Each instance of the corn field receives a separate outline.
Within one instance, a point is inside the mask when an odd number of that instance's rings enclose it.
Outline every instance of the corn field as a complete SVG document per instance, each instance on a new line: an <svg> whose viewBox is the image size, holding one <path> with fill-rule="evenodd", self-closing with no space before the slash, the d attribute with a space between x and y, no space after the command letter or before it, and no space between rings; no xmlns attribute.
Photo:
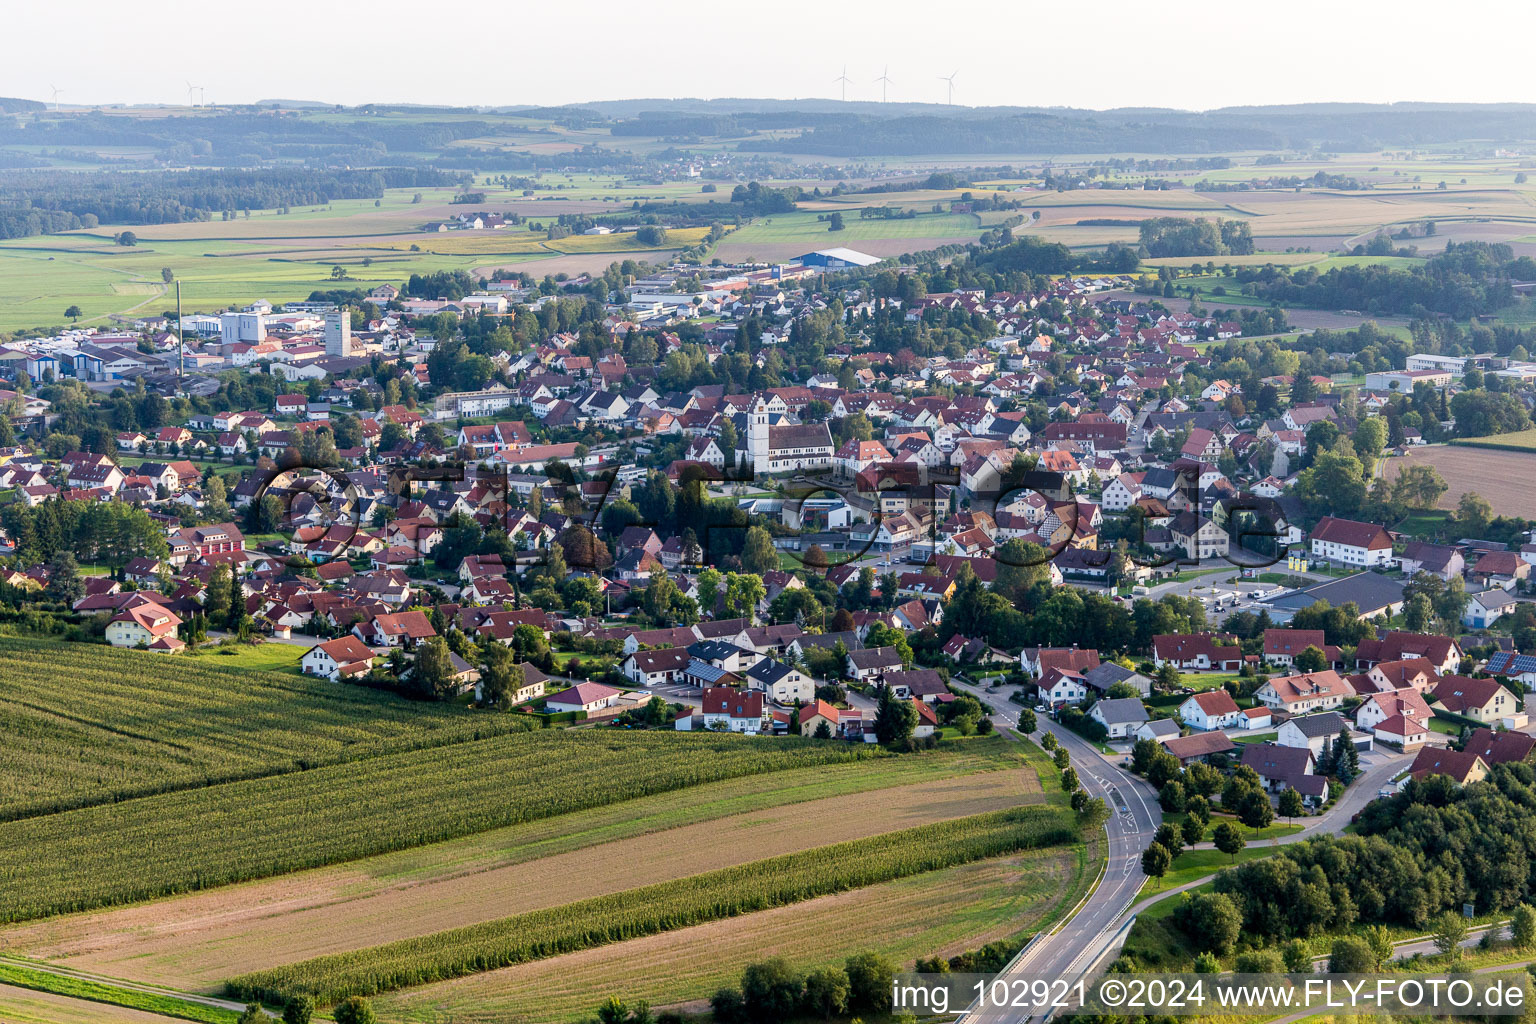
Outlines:
<svg viewBox="0 0 1536 1024"><path fill-rule="evenodd" d="M527 725L512 716L476 715L461 707L408 701L384 692L289 675L218 668L216 658L171 658L90 645L0 637L0 821L242 779L249 779L416 748L462 742L515 731Z"/></svg>
<svg viewBox="0 0 1536 1024"><path fill-rule="evenodd" d="M1071 841L1077 835L1072 816L1060 809L1036 806L989 813L836 844L393 943L305 961L232 979L225 986L231 997L278 1003L303 992L328 1005L352 995L367 995L449 979L780 906L968 862Z"/></svg>
<svg viewBox="0 0 1536 1024"><path fill-rule="evenodd" d="M0 823L0 923L149 899L311 868L447 840L531 820L718 780L884 755L863 747L794 738L774 739L700 734L539 731L377 757L261 779L229 783Z"/></svg>

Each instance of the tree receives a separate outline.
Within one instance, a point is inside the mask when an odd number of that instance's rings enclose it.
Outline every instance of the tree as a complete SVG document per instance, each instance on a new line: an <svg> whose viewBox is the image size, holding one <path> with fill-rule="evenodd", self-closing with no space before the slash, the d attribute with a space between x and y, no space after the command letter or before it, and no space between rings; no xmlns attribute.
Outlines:
<svg viewBox="0 0 1536 1024"><path fill-rule="evenodd" d="M771 1024L792 1018L800 1006L804 981L784 957L775 957L759 963L749 964L743 972L741 983L741 991L749 1019Z"/></svg>
<svg viewBox="0 0 1536 1024"><path fill-rule="evenodd" d="M1180 813L1185 810L1186 800L1185 789L1181 782L1175 779L1169 779L1160 789L1158 798L1161 809L1170 814Z"/></svg>
<svg viewBox="0 0 1536 1024"><path fill-rule="evenodd" d="M1516 907L1512 914L1511 925L1511 938L1515 947L1519 949L1527 949L1536 944L1536 910L1528 904L1522 903Z"/></svg>
<svg viewBox="0 0 1536 1024"><path fill-rule="evenodd" d="M438 700L446 699L452 695L457 685L449 648L441 637L433 637L418 645L415 656L413 678L417 689L422 693Z"/></svg>
<svg viewBox="0 0 1536 1024"><path fill-rule="evenodd" d="M1205 824L1197 817L1186 817L1180 827L1181 837L1185 845L1192 847L1205 839Z"/></svg>
<svg viewBox="0 0 1536 1024"><path fill-rule="evenodd" d="M1034 711L1029 709L1025 709L1020 712L1018 718L1018 728L1019 732L1026 736L1032 735L1038 727L1037 717Z"/></svg>
<svg viewBox="0 0 1536 1024"><path fill-rule="evenodd" d="M310 1024L314 1006L313 1001L309 996L301 994L290 1000L283 1009L283 1024Z"/></svg>
<svg viewBox="0 0 1536 1024"><path fill-rule="evenodd" d="M64 315L72 321L76 321L84 314L79 306L72 304L65 309Z"/></svg>
<svg viewBox="0 0 1536 1024"><path fill-rule="evenodd" d="M1376 968L1381 969L1391 961L1394 955L1394 946L1392 934L1389 930L1379 924L1363 928L1362 935L1370 946L1374 955Z"/></svg>
<svg viewBox="0 0 1536 1024"><path fill-rule="evenodd" d="M1186 901L1176 910L1178 926L1195 938L1198 947L1220 955L1228 954L1236 945L1242 926L1242 913L1232 897L1219 893L1199 893Z"/></svg>
<svg viewBox="0 0 1536 1024"><path fill-rule="evenodd" d="M1172 863L1172 856L1169 850L1160 844L1154 842L1143 853L1141 859L1141 868L1144 874L1155 879L1161 879L1166 873Z"/></svg>
<svg viewBox="0 0 1536 1024"><path fill-rule="evenodd" d="M1228 855L1235 864L1235 855L1243 849L1246 844L1241 831L1229 822L1222 822L1216 826L1212 837L1216 849Z"/></svg>
<svg viewBox="0 0 1536 1024"><path fill-rule="evenodd" d="M1289 973L1311 973L1313 966L1313 956L1310 946L1301 939L1292 939L1281 948L1281 954L1285 970Z"/></svg>
<svg viewBox="0 0 1536 1024"><path fill-rule="evenodd" d="M1172 822L1163 822L1154 833L1153 843L1164 847L1175 859L1182 850L1182 839L1178 829Z"/></svg>
<svg viewBox="0 0 1536 1024"><path fill-rule="evenodd" d="M1221 970L1220 960L1211 952L1202 952L1195 957L1192 968L1193 973L1200 974L1219 974Z"/></svg>
<svg viewBox="0 0 1536 1024"><path fill-rule="evenodd" d="M1393 500L1409 508L1422 510L1434 508L1449 486L1434 467L1426 464L1415 464L1401 468L1392 488Z"/></svg>
<svg viewBox="0 0 1536 1024"><path fill-rule="evenodd" d="M726 987L717 990L710 1000L712 1015L717 1024L743 1024L747 1020L743 997L739 990Z"/></svg>
<svg viewBox="0 0 1536 1024"><path fill-rule="evenodd" d="M1334 940L1328 962L1328 973L1366 974L1375 972L1375 955L1369 943L1363 938L1356 936L1342 936Z"/></svg>
<svg viewBox="0 0 1536 1024"><path fill-rule="evenodd" d="M1329 664L1325 653L1314 645L1309 645L1293 659L1295 668L1298 673L1310 673L1321 672L1327 669Z"/></svg>
<svg viewBox="0 0 1536 1024"><path fill-rule="evenodd" d="M847 1008L850 984L846 970L838 966L831 966L814 971L806 977L804 985L804 1007L808 1012L827 1019L843 1014Z"/></svg>
<svg viewBox="0 0 1536 1024"><path fill-rule="evenodd" d="M375 1024L376 1019L370 1003L366 998L359 996L352 996L345 1000L334 1008L332 1015L335 1024Z"/></svg>
<svg viewBox="0 0 1536 1024"><path fill-rule="evenodd" d="M1475 538L1481 538L1486 534L1493 518L1493 510L1490 503L1477 493L1468 491L1459 499L1455 518L1463 535Z"/></svg>
<svg viewBox="0 0 1536 1024"><path fill-rule="evenodd" d="M899 748L907 746L917 725L918 713L911 701L897 699L892 695L890 686L882 686L875 718L875 730L877 739L886 746Z"/></svg>
<svg viewBox="0 0 1536 1024"><path fill-rule="evenodd" d="M841 212L833 212L828 218L828 232L837 232L845 229L844 219Z"/></svg>
<svg viewBox="0 0 1536 1024"><path fill-rule="evenodd" d="M1466 920L1462 915L1449 911L1443 913L1435 920L1432 936L1434 945L1441 955L1454 959L1460 956L1460 945L1465 940L1468 930Z"/></svg>
<svg viewBox="0 0 1536 1024"><path fill-rule="evenodd" d="M1131 751L1132 763L1132 771L1137 774L1145 776L1149 770L1155 756L1162 748L1152 739L1140 739L1134 743Z"/></svg>
<svg viewBox="0 0 1536 1024"><path fill-rule="evenodd" d="M1244 825L1252 829L1260 829L1268 827L1274 819L1274 810L1266 793L1258 787L1252 787L1245 793L1236 809L1239 821Z"/></svg>
<svg viewBox="0 0 1536 1024"><path fill-rule="evenodd" d="M1279 813L1287 817L1288 821L1302 814L1304 809L1302 798L1299 792L1293 788L1287 788L1281 795L1279 799Z"/></svg>
<svg viewBox="0 0 1536 1024"><path fill-rule="evenodd" d="M71 606L82 599L85 593L85 585L78 572L78 566L74 557L69 551L57 551L48 563L51 571L45 593L50 600L60 602Z"/></svg>
<svg viewBox="0 0 1536 1024"><path fill-rule="evenodd" d="M878 953L868 952L846 958L844 966L849 980L848 1012L886 1013L891 1005L891 985L896 972L896 967Z"/></svg>
<svg viewBox="0 0 1536 1024"><path fill-rule="evenodd" d="M525 681L523 669L517 664L511 651L501 643L490 643L485 650L480 676L481 704L503 710L510 707L514 697Z"/></svg>
<svg viewBox="0 0 1536 1024"><path fill-rule="evenodd" d="M745 572L755 574L760 576L778 568L778 553L767 530L759 526L754 526L747 529L741 559L742 567Z"/></svg>
<svg viewBox="0 0 1536 1024"><path fill-rule="evenodd" d="M244 1010L237 1019L237 1024L266 1024L268 1018L259 1002L252 1002L247 1004Z"/></svg>

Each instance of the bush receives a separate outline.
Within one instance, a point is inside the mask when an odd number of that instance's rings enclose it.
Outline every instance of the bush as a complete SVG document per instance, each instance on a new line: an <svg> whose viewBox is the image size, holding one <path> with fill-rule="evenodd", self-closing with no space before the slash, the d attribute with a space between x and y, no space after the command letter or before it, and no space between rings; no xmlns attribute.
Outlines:
<svg viewBox="0 0 1536 1024"><path fill-rule="evenodd" d="M375 1024L375 1015L368 1000L359 996L352 996L343 1001L334 1008L332 1016L336 1024Z"/></svg>

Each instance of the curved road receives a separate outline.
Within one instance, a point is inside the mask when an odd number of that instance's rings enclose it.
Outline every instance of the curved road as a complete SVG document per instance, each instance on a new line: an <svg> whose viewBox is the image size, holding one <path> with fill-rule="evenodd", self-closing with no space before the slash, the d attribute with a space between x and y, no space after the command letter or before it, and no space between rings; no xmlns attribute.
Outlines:
<svg viewBox="0 0 1536 1024"><path fill-rule="evenodd" d="M1103 876L1071 917L1051 932L1036 937L1003 971L999 977L1064 978L1071 981L1098 962L1132 917L1154 903L1210 881L1215 873L1136 901L1144 880L1139 860L1163 818L1152 786L1106 760L1094 745L1042 715L1036 715L1040 732L1051 732L1070 753L1083 788L1090 796L1104 798L1109 807L1107 860ZM1300 831L1271 841L1275 845L1288 845L1328 832L1340 835L1353 816L1378 794L1380 787L1408 763L1407 755L1382 753L1380 762L1370 766L1333 806L1309 821ZM994 723L1016 733L1020 706L956 676L950 685L991 705ZM994 1010L967 1013L962 1019L968 1024L1018 1022L1018 1015ZM1203 843L1194 848L1211 848L1213 844Z"/></svg>
<svg viewBox="0 0 1536 1024"><path fill-rule="evenodd" d="M1107 860L1102 878L1075 913L1052 933L1036 938L1003 974L1063 977L1085 968L1113 937L1121 914L1131 905L1144 880L1140 870L1140 858L1162 818L1153 789L1143 781L1106 762L1096 747L1042 715L1038 717L1039 731L1052 733L1071 756L1083 789L1091 796L1103 798L1109 807ZM994 707L993 722L1010 730L1017 729L1019 706L956 678L953 685ZM967 1020L1000 1022L1011 1018L1005 1013L971 1015Z"/></svg>

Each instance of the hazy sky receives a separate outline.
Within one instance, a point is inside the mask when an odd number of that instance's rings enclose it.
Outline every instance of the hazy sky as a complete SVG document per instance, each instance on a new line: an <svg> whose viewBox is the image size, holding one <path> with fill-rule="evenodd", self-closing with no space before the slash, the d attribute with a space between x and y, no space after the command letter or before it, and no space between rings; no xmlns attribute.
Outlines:
<svg viewBox="0 0 1536 1024"><path fill-rule="evenodd" d="M247 102L269 97L352 103L375 101L456 104L553 104L632 97L839 97L836 77L848 66L848 99L879 100L877 78L888 64L891 100L942 102L946 86L937 77L957 71L954 100L967 105L1156 106L1203 109L1226 105L1328 101L1437 101L1536 102L1536 77L1528 72L1536 9L1528 0L1463 0L1452 7L1409 0L1383 3L1295 0L1280 5L1208 0L1159 5L1141 0L952 6L925 0L842 0L808 5L716 4L600 0L572 3L461 5L381 0L205 0L136 4L113 0L58 0L47 4L0 0L0 24L9 43L0 72L0 94L46 100L55 85L64 103L186 102L188 78L214 102Z"/></svg>

